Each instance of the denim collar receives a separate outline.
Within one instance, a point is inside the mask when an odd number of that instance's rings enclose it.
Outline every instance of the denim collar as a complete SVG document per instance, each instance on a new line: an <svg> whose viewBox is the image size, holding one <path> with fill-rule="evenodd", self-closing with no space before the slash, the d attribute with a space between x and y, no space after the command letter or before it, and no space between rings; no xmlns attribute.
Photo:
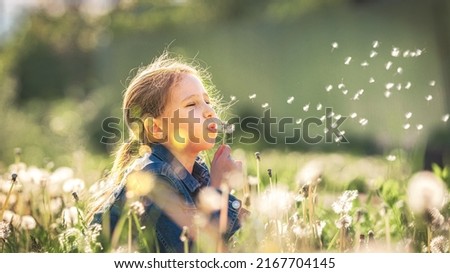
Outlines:
<svg viewBox="0 0 450 273"><path fill-rule="evenodd" d="M190 192L194 192L198 189L205 186L209 186L210 182L210 177L208 169L206 165L199 156L197 157L193 167L193 171L192 174L188 172L184 166L173 155L166 147L161 144L151 144L151 156L153 155L162 161L166 162L170 165L174 172L183 183L189 190Z"/></svg>

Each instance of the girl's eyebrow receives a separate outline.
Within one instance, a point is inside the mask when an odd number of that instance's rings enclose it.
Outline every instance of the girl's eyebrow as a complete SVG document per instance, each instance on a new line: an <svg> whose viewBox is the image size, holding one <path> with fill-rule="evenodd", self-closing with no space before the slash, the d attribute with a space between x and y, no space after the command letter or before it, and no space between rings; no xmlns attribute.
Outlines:
<svg viewBox="0 0 450 273"><path fill-rule="evenodd" d="M200 95L196 94L192 94L194 95L191 95L182 100L182 102L184 102L191 99L196 97L200 97ZM205 99L209 99L209 97L207 93L203 93L203 96Z"/></svg>

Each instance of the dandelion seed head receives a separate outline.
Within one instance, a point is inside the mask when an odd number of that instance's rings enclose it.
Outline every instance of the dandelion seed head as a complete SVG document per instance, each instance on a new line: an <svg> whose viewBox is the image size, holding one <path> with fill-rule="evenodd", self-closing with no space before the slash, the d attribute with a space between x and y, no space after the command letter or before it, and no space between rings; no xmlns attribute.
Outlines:
<svg viewBox="0 0 450 273"><path fill-rule="evenodd" d="M130 211L136 215L138 216L142 216L145 212L145 209L143 203L139 201L136 201L130 204Z"/></svg>
<svg viewBox="0 0 450 273"><path fill-rule="evenodd" d="M78 224L79 217L79 213L76 207L72 206L64 209L63 208L62 215L63 224L67 226L68 227L72 227Z"/></svg>
<svg viewBox="0 0 450 273"><path fill-rule="evenodd" d="M309 110L310 104L310 103L307 104L303 106L303 111L307 112Z"/></svg>
<svg viewBox="0 0 450 273"><path fill-rule="evenodd" d="M63 184L63 191L67 193L78 192L82 191L85 187L85 182L82 180L77 178L73 178L68 180Z"/></svg>
<svg viewBox="0 0 450 273"><path fill-rule="evenodd" d="M345 65L349 65L352 59L352 57L348 56L350 57L346 57L344 63Z"/></svg>
<svg viewBox="0 0 450 273"><path fill-rule="evenodd" d="M270 219L277 219L282 218L284 214L278 212L283 212L288 211L292 208L295 202L293 194L285 186L278 184L269 191L264 191L256 200L256 207L258 212Z"/></svg>
<svg viewBox="0 0 450 273"><path fill-rule="evenodd" d="M431 227L433 231L439 230L444 226L445 220L444 216L443 216L437 208L431 207L432 208L427 208L424 215L425 219L425 220Z"/></svg>
<svg viewBox="0 0 450 273"><path fill-rule="evenodd" d="M392 162L396 160L397 157L394 155L391 154L386 157L387 160Z"/></svg>
<svg viewBox="0 0 450 273"><path fill-rule="evenodd" d="M446 113L448 114L443 115L441 119L443 122L447 122L449 120L450 114Z"/></svg>
<svg viewBox="0 0 450 273"><path fill-rule="evenodd" d="M333 86L331 85L327 85L325 89L327 91L325 92L330 92L333 88Z"/></svg>
<svg viewBox="0 0 450 273"><path fill-rule="evenodd" d="M255 176L248 176L247 180L249 185L255 186L258 185L258 178Z"/></svg>
<svg viewBox="0 0 450 273"><path fill-rule="evenodd" d="M338 199L338 200L333 203L332 206L333 211L337 214L342 214L342 213L346 214L351 210L353 201L358 197L358 191L356 190L352 190L350 191L344 191L344 192Z"/></svg>
<svg viewBox="0 0 450 273"><path fill-rule="evenodd" d="M29 215L26 215L21 217L21 223L20 225L21 229L28 230L33 230L36 226L37 225L36 221L33 217Z"/></svg>
<svg viewBox="0 0 450 273"><path fill-rule="evenodd" d="M444 236L440 235L432 239L430 243L430 249L432 253L447 253L449 250L449 241Z"/></svg>
<svg viewBox="0 0 450 273"><path fill-rule="evenodd" d="M339 219L335 221L335 224L338 229L344 228L348 228L351 225L352 221L352 217L348 215L344 215L339 218Z"/></svg>
<svg viewBox="0 0 450 273"><path fill-rule="evenodd" d="M421 130L423 129L423 125L421 124L417 124L416 127L416 129L420 131Z"/></svg>
<svg viewBox="0 0 450 273"><path fill-rule="evenodd" d="M443 181L437 176L433 173L429 171L421 171L414 174L410 179L408 183L407 194L407 198L408 204L412 211L416 213L423 213L429 208L433 207L439 210L443 207L445 200L447 192L446 187Z"/></svg>
<svg viewBox="0 0 450 273"><path fill-rule="evenodd" d="M0 240L6 241L6 240L10 235L11 232L9 223L5 222L7 221L0 220Z"/></svg>
<svg viewBox="0 0 450 273"><path fill-rule="evenodd" d="M292 104L294 100L294 97L292 96L288 98L287 101L288 104Z"/></svg>
<svg viewBox="0 0 450 273"><path fill-rule="evenodd" d="M406 119L410 119L412 116L412 112L407 112L405 115L405 117Z"/></svg>
<svg viewBox="0 0 450 273"><path fill-rule="evenodd" d="M323 170L323 163L319 161L315 160L307 163L297 172L296 179L297 182L300 187L304 185L311 185L309 186L317 185L321 180L321 178Z"/></svg>
<svg viewBox="0 0 450 273"><path fill-rule="evenodd" d="M426 96L425 99L427 101L431 101L433 98L434 97L430 94Z"/></svg>
<svg viewBox="0 0 450 273"><path fill-rule="evenodd" d="M403 126L404 129L406 130L410 128L410 123L405 123Z"/></svg>
<svg viewBox="0 0 450 273"><path fill-rule="evenodd" d="M390 61L388 61L385 65L385 69L388 70L390 69L393 63Z"/></svg>

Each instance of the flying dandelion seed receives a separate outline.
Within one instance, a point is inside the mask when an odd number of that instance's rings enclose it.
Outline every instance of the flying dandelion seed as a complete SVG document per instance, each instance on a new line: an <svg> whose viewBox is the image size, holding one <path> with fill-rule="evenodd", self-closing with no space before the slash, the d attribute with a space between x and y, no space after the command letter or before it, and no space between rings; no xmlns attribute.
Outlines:
<svg viewBox="0 0 450 273"><path fill-rule="evenodd" d="M337 49L339 45L338 44L337 42L333 42L331 45L332 47L332 51L335 49Z"/></svg>
<svg viewBox="0 0 450 273"><path fill-rule="evenodd" d="M410 89L412 85L411 82L408 81L405 86L404 88L406 89Z"/></svg>
<svg viewBox="0 0 450 273"><path fill-rule="evenodd" d="M375 81L376 80L372 77L369 78L369 83L374 83Z"/></svg>
<svg viewBox="0 0 450 273"><path fill-rule="evenodd" d="M320 111L322 108L322 104L319 103L316 107L317 111Z"/></svg>
<svg viewBox="0 0 450 273"><path fill-rule="evenodd" d="M417 49L415 53L416 57L421 56L423 52L423 50L419 49Z"/></svg>
<svg viewBox="0 0 450 273"><path fill-rule="evenodd" d="M403 57L405 58L410 56L410 50L405 50L403 53Z"/></svg>
<svg viewBox="0 0 450 273"><path fill-rule="evenodd" d="M341 119L342 115L339 114L334 117L336 120L337 120Z"/></svg>
<svg viewBox="0 0 450 273"><path fill-rule="evenodd" d="M230 99L231 101L235 101L236 100L236 96L232 95L231 94Z"/></svg>
<svg viewBox="0 0 450 273"><path fill-rule="evenodd" d="M410 128L410 123L405 123L403 126L404 129L406 130Z"/></svg>
<svg viewBox="0 0 450 273"><path fill-rule="evenodd" d="M392 94L391 91L387 90L384 92L384 96L387 98L389 98L391 95Z"/></svg>
<svg viewBox="0 0 450 273"><path fill-rule="evenodd" d="M352 100L359 100L359 95L360 97L359 93L357 93L353 96Z"/></svg>
<svg viewBox="0 0 450 273"><path fill-rule="evenodd" d="M412 116L412 112L407 112L405 115L405 117L406 119L410 119Z"/></svg>
<svg viewBox="0 0 450 273"><path fill-rule="evenodd" d="M334 140L336 143L340 143L343 137L342 136L338 136L337 137L336 136Z"/></svg>
<svg viewBox="0 0 450 273"><path fill-rule="evenodd" d="M338 89L341 89L345 87L346 86L342 83L341 83L339 84L338 85Z"/></svg>
<svg viewBox="0 0 450 273"><path fill-rule="evenodd" d="M346 131L345 130L341 130L343 131L340 131L340 135L342 136L345 135Z"/></svg>
<svg viewBox="0 0 450 273"><path fill-rule="evenodd" d="M330 92L333 88L333 86L332 85L328 85L329 86L326 86L325 90L327 91L325 92Z"/></svg>
<svg viewBox="0 0 450 273"><path fill-rule="evenodd" d="M398 67L397 70L397 74L402 74L403 72L403 68L402 67Z"/></svg>
<svg viewBox="0 0 450 273"><path fill-rule="evenodd" d="M373 40L372 47L374 48L378 48L380 44L379 41L375 40L374 42Z"/></svg>
<svg viewBox="0 0 450 273"><path fill-rule="evenodd" d="M373 58L377 56L379 54L375 51L373 49L370 53L370 58Z"/></svg>
<svg viewBox="0 0 450 273"><path fill-rule="evenodd" d="M410 55L412 57L416 57L416 52L411 52Z"/></svg>
<svg viewBox="0 0 450 273"><path fill-rule="evenodd" d="M309 110L310 104L310 103L307 104L303 106L303 111L307 112Z"/></svg>
<svg viewBox="0 0 450 273"><path fill-rule="evenodd" d="M324 116L323 114L320 119L320 121L324 121L326 118L325 114Z"/></svg>
<svg viewBox="0 0 450 273"><path fill-rule="evenodd" d="M333 111L328 115L328 118L332 118L335 114Z"/></svg>
<svg viewBox="0 0 450 273"><path fill-rule="evenodd" d="M434 85L435 87L436 81L433 80L429 82L429 85L433 87Z"/></svg>
<svg viewBox="0 0 450 273"><path fill-rule="evenodd" d="M367 119L363 118L359 120L359 123L363 126L367 125L368 121Z"/></svg>
<svg viewBox="0 0 450 273"><path fill-rule="evenodd" d="M394 83L390 82L386 84L385 87L388 91L389 90L393 87L394 87Z"/></svg>
<svg viewBox="0 0 450 273"><path fill-rule="evenodd" d="M359 89L361 90L358 90L357 94L362 95L363 94L365 90L363 89Z"/></svg>
<svg viewBox="0 0 450 273"><path fill-rule="evenodd" d="M253 100L254 99L256 98L256 94L251 94L250 96L249 94L249 99Z"/></svg>
<svg viewBox="0 0 450 273"><path fill-rule="evenodd" d="M349 65L351 61L352 57L348 56L350 57L346 57L344 63L345 65Z"/></svg>
<svg viewBox="0 0 450 273"><path fill-rule="evenodd" d="M402 85L403 84L399 83L396 85L396 88L399 92L402 88Z"/></svg>
<svg viewBox="0 0 450 273"><path fill-rule="evenodd" d="M292 104L293 100L294 102L294 97L292 96L288 98L287 101L288 104Z"/></svg>
<svg viewBox="0 0 450 273"><path fill-rule="evenodd" d="M349 116L353 119L357 117L357 113L355 112L354 112Z"/></svg>
<svg viewBox="0 0 450 273"><path fill-rule="evenodd" d="M366 61L364 61L361 63L361 67L365 67L369 66L369 63Z"/></svg>
<svg viewBox="0 0 450 273"><path fill-rule="evenodd" d="M300 124L302 121L302 119L300 118L296 120L296 124Z"/></svg>
<svg viewBox="0 0 450 273"><path fill-rule="evenodd" d="M394 155L388 155L386 158L387 160L392 162L396 160L396 156Z"/></svg>
<svg viewBox="0 0 450 273"><path fill-rule="evenodd" d="M267 108L269 105L269 103L265 103L260 106L263 108Z"/></svg>
<svg viewBox="0 0 450 273"><path fill-rule="evenodd" d="M447 122L449 120L450 114L445 114L442 118L441 120L444 122Z"/></svg>
<svg viewBox="0 0 450 273"><path fill-rule="evenodd" d="M390 69L393 63L390 61L388 61L385 65L385 69L388 70Z"/></svg>
<svg viewBox="0 0 450 273"><path fill-rule="evenodd" d="M399 48L395 47L394 47L391 52L391 56L394 57L398 57L400 55L400 51Z"/></svg>
<svg viewBox="0 0 450 273"><path fill-rule="evenodd" d="M348 90L342 90L342 92L345 96L346 95L348 94Z"/></svg>
<svg viewBox="0 0 450 273"><path fill-rule="evenodd" d="M416 129L420 131L421 130L423 129L423 125L421 124L417 124L416 127Z"/></svg>
<svg viewBox="0 0 450 273"><path fill-rule="evenodd" d="M431 101L433 99L432 95L428 95L424 98L428 101Z"/></svg>

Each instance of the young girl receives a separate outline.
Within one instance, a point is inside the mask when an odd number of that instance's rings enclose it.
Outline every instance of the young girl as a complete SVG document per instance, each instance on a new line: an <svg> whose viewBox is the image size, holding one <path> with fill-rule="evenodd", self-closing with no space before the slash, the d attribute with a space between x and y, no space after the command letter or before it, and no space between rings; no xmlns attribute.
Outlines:
<svg viewBox="0 0 450 273"><path fill-rule="evenodd" d="M240 227L240 218L245 212L239 200L228 194L227 179L231 173L242 172L241 162L232 159L230 146L221 145L217 150L211 163L211 173L200 158L199 153L213 148L220 124L215 111L212 106L211 90L206 89L208 79L204 71L172 58L165 52L151 64L138 72L125 91L123 102L124 118L130 132L130 138L118 151L109 180L114 182L97 196L91 207L91 215L92 223L102 223L108 234L114 234L119 222L129 210L125 209L131 200L139 200L143 207L140 211L140 224L150 237L156 235L156 241L150 251L171 252L192 251L195 243L203 237L211 243L218 239L219 251L223 250L222 241L230 238ZM199 197L209 192L210 198L199 206ZM105 225L105 218L109 224Z"/></svg>

